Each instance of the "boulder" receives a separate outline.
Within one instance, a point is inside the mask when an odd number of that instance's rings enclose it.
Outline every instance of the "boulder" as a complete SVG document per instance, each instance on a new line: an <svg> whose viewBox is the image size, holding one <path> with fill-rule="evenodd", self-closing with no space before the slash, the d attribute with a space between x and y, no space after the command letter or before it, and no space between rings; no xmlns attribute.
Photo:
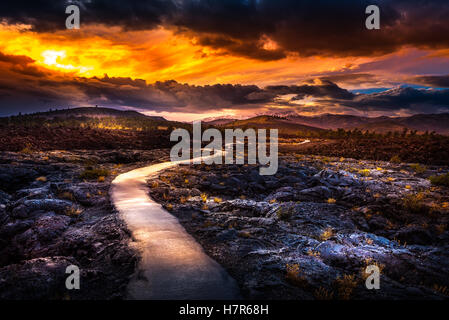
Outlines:
<svg viewBox="0 0 449 320"><path fill-rule="evenodd" d="M66 214L72 208L76 207L74 203L66 200L54 199L33 199L31 200L26 200L21 204L15 207L12 211L12 217L17 218L26 218L32 216L36 212L48 212L52 211L59 214Z"/></svg>
<svg viewBox="0 0 449 320"><path fill-rule="evenodd" d="M57 215L53 213L49 213L38 218L34 224L33 228L37 234L38 238L40 242L48 242L59 236L68 228L71 218L67 216L61 215Z"/></svg>
<svg viewBox="0 0 449 320"><path fill-rule="evenodd" d="M36 179L40 175L37 171L31 168L27 167L19 167L12 165L4 165L0 167L0 189L7 190L16 190L30 182Z"/></svg>
<svg viewBox="0 0 449 320"><path fill-rule="evenodd" d="M78 263L72 258L60 257L57 256L53 257L39 258L25 261L19 264L15 264L4 267L0 269L0 300L26 300L61 299L67 292L65 285L67 274L65 273L67 266Z"/></svg>
<svg viewBox="0 0 449 320"><path fill-rule="evenodd" d="M412 226L410 227L406 227L399 230L395 233L395 238L399 240L403 243L412 244L418 244L422 245L431 244L433 240L432 233L431 235L430 231L419 226Z"/></svg>

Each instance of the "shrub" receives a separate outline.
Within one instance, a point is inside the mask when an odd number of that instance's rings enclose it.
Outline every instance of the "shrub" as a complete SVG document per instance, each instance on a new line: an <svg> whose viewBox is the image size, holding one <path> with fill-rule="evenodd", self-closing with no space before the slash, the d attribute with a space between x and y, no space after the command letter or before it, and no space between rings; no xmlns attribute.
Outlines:
<svg viewBox="0 0 449 320"><path fill-rule="evenodd" d="M424 173L427 169L427 167L426 166L422 166L419 164L411 164L410 167L412 169L417 173Z"/></svg>
<svg viewBox="0 0 449 320"><path fill-rule="evenodd" d="M370 170L368 169L364 169L360 170L357 172L363 176L368 177L370 174Z"/></svg>
<svg viewBox="0 0 449 320"><path fill-rule="evenodd" d="M326 289L322 287L320 287L314 291L314 295L315 299L320 300L332 300L333 298L333 292Z"/></svg>
<svg viewBox="0 0 449 320"><path fill-rule="evenodd" d="M403 207L407 210L413 213L419 213L425 211L426 211L427 207L424 203L424 194L422 193L419 193L415 194L411 194L404 197L403 202Z"/></svg>
<svg viewBox="0 0 449 320"><path fill-rule="evenodd" d="M329 228L326 228L320 236L320 239L323 241L325 241L332 237L334 234L334 232L332 228L328 227Z"/></svg>
<svg viewBox="0 0 449 320"><path fill-rule="evenodd" d="M402 162L401 158L397 155L396 155L394 156L390 159L391 164L392 163L394 163L398 164Z"/></svg>
<svg viewBox="0 0 449 320"><path fill-rule="evenodd" d="M181 204L185 204L188 200L189 199L183 196L181 196L180 201Z"/></svg>
<svg viewBox="0 0 449 320"><path fill-rule="evenodd" d="M447 173L443 175L433 176L429 177L430 182L434 185L443 186L449 187L449 173Z"/></svg>
<svg viewBox="0 0 449 320"><path fill-rule="evenodd" d="M20 153L29 155L33 153L32 149L30 148L32 147L27 146L25 147L21 150L20 149Z"/></svg>
<svg viewBox="0 0 449 320"><path fill-rule="evenodd" d="M59 194L59 198L62 199L73 201L74 199L74 197L72 193L67 191L65 192L61 192L63 193Z"/></svg>
<svg viewBox="0 0 449 320"><path fill-rule="evenodd" d="M341 277L338 277L335 281L335 285L336 283L338 294L338 298L344 300L349 300L352 295L354 289L357 285L357 281L355 279L355 275L345 275Z"/></svg>
<svg viewBox="0 0 449 320"><path fill-rule="evenodd" d="M159 187L159 183L157 181L153 181L155 182L152 182L151 188L158 188Z"/></svg>
<svg viewBox="0 0 449 320"><path fill-rule="evenodd" d="M91 180L98 179L101 177L105 177L109 175L109 171L105 169L97 168L87 168L80 174L80 178L83 179Z"/></svg>
<svg viewBox="0 0 449 320"><path fill-rule="evenodd" d="M69 208L66 211L66 215L71 217L75 217L80 215L82 212L82 210L73 206Z"/></svg>
<svg viewBox="0 0 449 320"><path fill-rule="evenodd" d="M315 258L319 258L321 254L319 251L315 251L311 249L309 249L307 253L309 257L310 256L315 257Z"/></svg>
<svg viewBox="0 0 449 320"><path fill-rule="evenodd" d="M281 220L287 220L292 216L294 212L294 208L292 207L284 208L286 207L280 207L277 211L276 213L277 217Z"/></svg>
<svg viewBox="0 0 449 320"><path fill-rule="evenodd" d="M305 287L309 284L305 276L301 274L298 264L287 264L286 267L286 278L288 281L296 286L301 287Z"/></svg>
<svg viewBox="0 0 449 320"><path fill-rule="evenodd" d="M436 284L434 284L432 288L435 292L437 292L446 296L449 296L449 288L445 286Z"/></svg>

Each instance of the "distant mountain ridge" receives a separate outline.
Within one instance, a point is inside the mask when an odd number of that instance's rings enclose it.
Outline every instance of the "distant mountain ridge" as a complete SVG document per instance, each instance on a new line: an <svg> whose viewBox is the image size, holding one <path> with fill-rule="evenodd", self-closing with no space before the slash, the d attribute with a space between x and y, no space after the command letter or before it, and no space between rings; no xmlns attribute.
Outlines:
<svg viewBox="0 0 449 320"><path fill-rule="evenodd" d="M426 131L430 132L434 131L441 134L449 134L449 113L441 114L419 114L407 117L390 117L384 116L371 118L351 115L338 115L328 114L317 116L304 116L298 115L286 117L291 121L303 125L308 125L326 129L336 129L340 128L348 130L357 128L363 130L374 131L380 133L385 133L389 131L400 131L405 128L422 132Z"/></svg>
<svg viewBox="0 0 449 320"><path fill-rule="evenodd" d="M252 122L259 123L263 116L266 124L268 119L277 119L277 124L287 126L292 129L294 125L305 126L314 129L328 129L335 130L340 128L346 130L359 129L363 131L368 130L372 132L383 133L405 130L403 129L416 130L422 133L426 131L449 135L449 113L435 114L421 114L405 117L389 117L385 116L375 117L367 117L352 115L325 114L316 116L305 116L299 115L291 111L284 113L276 113L263 115L259 115L243 120L217 118L212 121L208 122L208 124L220 126L235 126L238 124L247 124ZM297 130L301 130L305 127L297 127Z"/></svg>
<svg viewBox="0 0 449 320"><path fill-rule="evenodd" d="M245 119L236 119L231 116L203 119L204 124L220 127L229 127L277 128L288 134L293 132L304 131L311 131L316 132L324 130L335 130L340 128L347 130L359 129L363 131L382 133L401 131L405 129L415 130L421 133L433 131L440 134L449 135L449 113L435 114L419 114L406 117L390 117L386 116L374 117L368 117L352 115L325 114L314 116L304 116L291 111L287 112L259 115ZM58 121L66 119L78 119L87 118L93 121L102 121L102 119L116 119L127 124L134 123L139 126L170 125L178 126L182 124L175 121L169 121L162 117L145 115L137 111L129 110L123 110L101 107L79 107L68 109L52 110L45 112L40 112L18 116L0 118L0 123L8 122L12 118L16 123L26 119L42 119L48 122Z"/></svg>
<svg viewBox="0 0 449 320"><path fill-rule="evenodd" d="M295 134L299 131L320 132L325 131L325 129L315 127L307 125L300 124L290 121L289 119L275 116L263 115L258 116L244 120L236 120L228 123L223 126L229 128L246 128L269 129L278 129L281 134Z"/></svg>

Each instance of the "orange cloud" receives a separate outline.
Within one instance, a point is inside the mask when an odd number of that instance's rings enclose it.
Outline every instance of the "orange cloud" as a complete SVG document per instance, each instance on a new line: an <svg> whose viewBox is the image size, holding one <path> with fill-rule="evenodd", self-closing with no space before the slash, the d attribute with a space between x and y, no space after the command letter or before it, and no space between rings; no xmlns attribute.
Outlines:
<svg viewBox="0 0 449 320"><path fill-rule="evenodd" d="M0 50L6 54L27 56L35 60L36 64L47 68L85 77L100 77L106 74L112 77L127 77L145 79L148 83L174 79L178 81L201 85L217 83L235 83L266 85L281 83L287 84L296 83L312 74L345 70L349 64L354 66L371 60L367 58L301 58L293 55L278 61L263 61L234 56L220 50L202 46L188 38L163 28L137 31L126 31L119 27L99 25L89 25L77 30L65 30L54 32L34 32L24 25L12 25L0 24ZM266 45L275 46L268 39Z"/></svg>

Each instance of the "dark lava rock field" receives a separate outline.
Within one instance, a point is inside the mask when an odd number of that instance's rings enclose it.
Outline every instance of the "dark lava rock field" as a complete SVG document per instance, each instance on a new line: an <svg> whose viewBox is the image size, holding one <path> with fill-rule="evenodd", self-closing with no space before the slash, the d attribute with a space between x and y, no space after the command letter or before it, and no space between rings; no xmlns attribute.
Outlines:
<svg viewBox="0 0 449 320"><path fill-rule="evenodd" d="M203 246L208 254L222 264L238 282L244 297L250 299L443 299L449 294L449 191L447 187L432 186L427 177L442 174L449 170L445 167L412 165L314 156L282 156L277 175L260 177L258 167L249 165L186 165L167 170L149 181L150 195L165 206ZM380 290L367 290L365 268L370 265L378 266L380 273Z"/></svg>

